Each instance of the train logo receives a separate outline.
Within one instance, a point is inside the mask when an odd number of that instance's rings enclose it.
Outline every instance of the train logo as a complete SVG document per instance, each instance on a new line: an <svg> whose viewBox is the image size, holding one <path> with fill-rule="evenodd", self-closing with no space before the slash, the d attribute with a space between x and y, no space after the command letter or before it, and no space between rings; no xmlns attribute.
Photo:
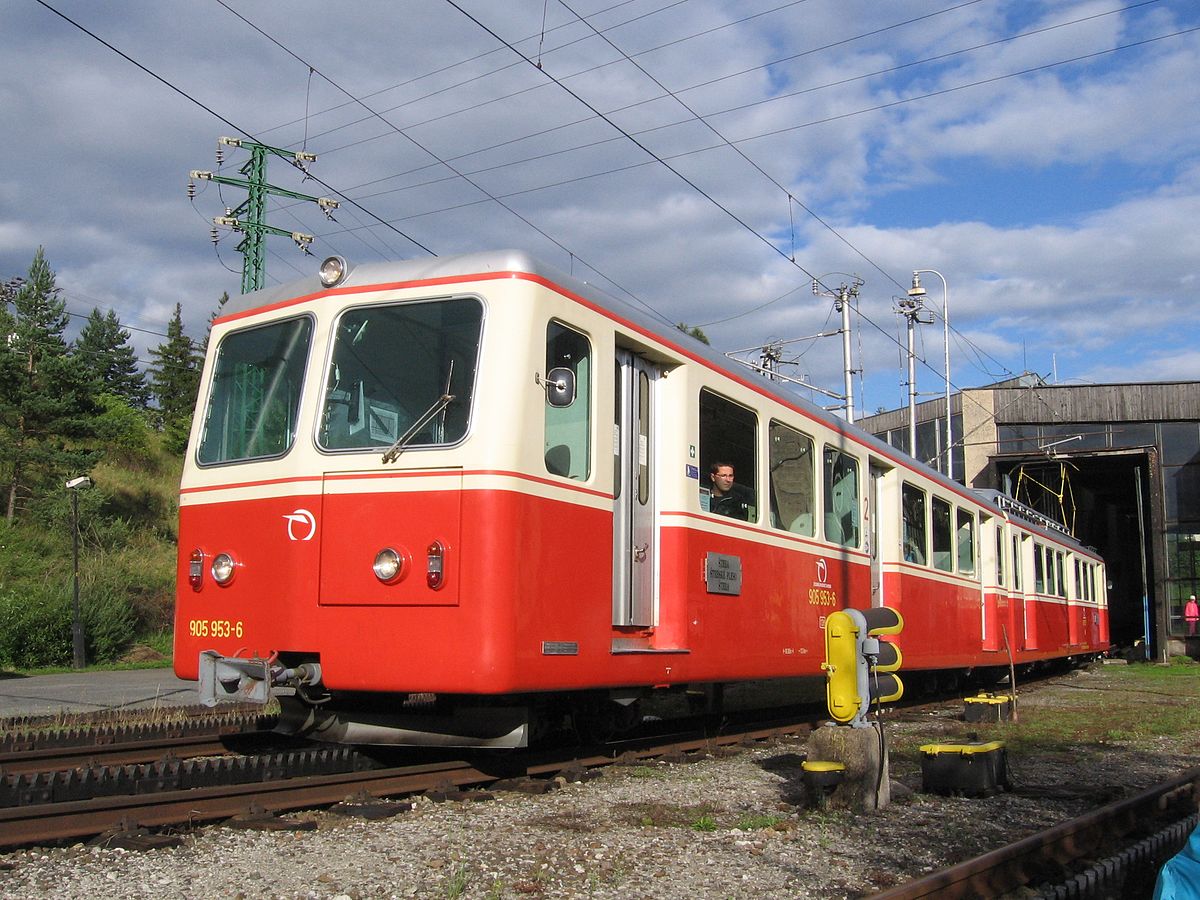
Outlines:
<svg viewBox="0 0 1200 900"><path fill-rule="evenodd" d="M829 587L827 561L823 558L818 558L816 565L816 585L822 587Z"/></svg>
<svg viewBox="0 0 1200 900"><path fill-rule="evenodd" d="M288 522L287 529L290 541L309 541L315 536L316 524L315 516L308 510L301 508L282 517ZM302 536L297 536L296 523L308 526L308 532Z"/></svg>

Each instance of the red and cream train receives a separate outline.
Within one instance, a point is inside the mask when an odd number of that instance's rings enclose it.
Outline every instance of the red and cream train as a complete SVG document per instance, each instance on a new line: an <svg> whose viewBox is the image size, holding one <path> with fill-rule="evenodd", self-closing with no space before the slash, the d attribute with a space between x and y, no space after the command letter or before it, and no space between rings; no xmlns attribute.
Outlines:
<svg viewBox="0 0 1200 900"><path fill-rule="evenodd" d="M1109 646L1104 566L1099 556L1005 498L975 493L629 306L515 251L351 267L332 257L315 277L235 298L213 325L181 488L175 667L180 678L199 679L206 700L280 695L293 728L327 739L371 743L519 746L562 715L635 719L638 700L666 688L719 694L718 686L773 679L822 678L824 617L842 607L892 606L903 613L905 670L989 670L1098 655ZM710 512L709 465L731 463L748 499L742 520Z"/></svg>

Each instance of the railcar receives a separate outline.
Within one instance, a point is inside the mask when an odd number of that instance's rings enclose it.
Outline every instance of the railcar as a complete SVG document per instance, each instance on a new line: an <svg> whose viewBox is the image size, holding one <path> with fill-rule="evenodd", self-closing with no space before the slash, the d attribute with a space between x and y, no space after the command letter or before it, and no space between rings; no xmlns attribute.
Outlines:
<svg viewBox="0 0 1200 900"><path fill-rule="evenodd" d="M174 669L181 678L198 680L204 700L281 698L289 729L324 739L368 743L506 747L523 745L566 715L616 726L637 720L639 701L660 691L690 691L715 703L725 685L822 678L824 618L837 608L889 605L903 612L905 670L954 673L1086 658L1107 649L1104 561L1060 529L1003 497L973 492L635 308L513 250L419 261L351 266L335 256L322 264L319 275L235 298L214 321L181 485ZM733 466L743 499L732 517L713 502L712 464Z"/></svg>

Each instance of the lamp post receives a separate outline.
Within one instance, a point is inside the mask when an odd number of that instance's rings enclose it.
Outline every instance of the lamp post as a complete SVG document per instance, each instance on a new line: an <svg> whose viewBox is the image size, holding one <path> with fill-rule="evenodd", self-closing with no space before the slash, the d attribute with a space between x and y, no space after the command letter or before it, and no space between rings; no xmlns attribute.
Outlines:
<svg viewBox="0 0 1200 900"><path fill-rule="evenodd" d="M945 431L945 473L948 478L953 478L952 450L951 380L950 375L948 305L948 286L945 277L936 270L928 269L924 270L914 270L911 287L907 292L909 297L917 298L925 296L926 292L920 283L920 274L937 274L943 285L944 362L945 380L946 422Z"/></svg>
<svg viewBox="0 0 1200 900"><path fill-rule="evenodd" d="M909 441L908 452L915 460L917 457L916 386L915 359L915 341L914 337L915 327L918 321L924 322L921 317L924 308L920 295L904 298L895 298L895 308L897 313L905 317L907 328L908 388L908 421Z"/></svg>
<svg viewBox="0 0 1200 900"><path fill-rule="evenodd" d="M91 487L93 481L87 476L80 476L66 482L66 488L71 491L72 503L73 559L73 616L72 621L73 665L77 670L86 666L84 633L81 612L79 590L79 543L78 500L79 490Z"/></svg>
<svg viewBox="0 0 1200 900"><path fill-rule="evenodd" d="M858 298L860 288L866 283L856 275L847 275L843 273L828 273L819 279L814 278L812 284L813 295L832 297L835 302L835 308L841 315L841 332L843 346L845 415L847 422L855 422L853 386L853 376L855 372L851 358L850 300ZM836 291L824 289L821 281L830 275L844 275L852 281L850 283L842 282Z"/></svg>

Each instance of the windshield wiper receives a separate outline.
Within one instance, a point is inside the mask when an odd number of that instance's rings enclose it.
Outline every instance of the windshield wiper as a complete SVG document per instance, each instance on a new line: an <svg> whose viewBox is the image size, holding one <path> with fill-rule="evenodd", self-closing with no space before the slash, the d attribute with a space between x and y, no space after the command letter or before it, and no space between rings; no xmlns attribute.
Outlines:
<svg viewBox="0 0 1200 900"><path fill-rule="evenodd" d="M438 414L451 402L455 399L455 395L449 394L444 394L382 455L382 463L389 463L397 459L403 449L418 432L433 418Z"/></svg>
<svg viewBox="0 0 1200 900"><path fill-rule="evenodd" d="M453 361L451 363L444 393L396 440L382 456L382 462L386 464L395 461L407 445L426 424L445 409L447 405L457 397L449 392L453 372Z"/></svg>

